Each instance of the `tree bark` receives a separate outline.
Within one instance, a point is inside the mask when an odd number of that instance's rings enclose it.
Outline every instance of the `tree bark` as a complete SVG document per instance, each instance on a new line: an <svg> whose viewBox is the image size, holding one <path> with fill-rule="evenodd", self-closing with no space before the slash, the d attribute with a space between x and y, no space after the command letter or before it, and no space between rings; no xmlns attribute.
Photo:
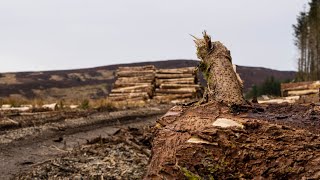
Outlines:
<svg viewBox="0 0 320 180"><path fill-rule="evenodd" d="M211 37L204 32L203 35L203 39L196 38L195 42L197 49L197 56L201 60L199 68L204 74L207 81L207 95L208 101L218 101L230 106L233 105L239 105L246 104L242 91L242 85L237 78L235 71L233 70L232 61L231 57L230 52L222 43L218 42L211 42Z"/></svg>

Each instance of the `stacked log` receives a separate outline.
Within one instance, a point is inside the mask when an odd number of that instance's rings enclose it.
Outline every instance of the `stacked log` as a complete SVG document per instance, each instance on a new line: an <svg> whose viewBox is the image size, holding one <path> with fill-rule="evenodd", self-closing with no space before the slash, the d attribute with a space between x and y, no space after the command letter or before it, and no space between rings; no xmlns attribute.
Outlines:
<svg viewBox="0 0 320 180"><path fill-rule="evenodd" d="M194 67L186 67L188 68L166 69L160 69L156 71L156 86L154 99L161 103L176 103L185 102L190 100L196 97L198 92L199 92L200 86L197 82L197 78L196 73Z"/></svg>
<svg viewBox="0 0 320 180"><path fill-rule="evenodd" d="M281 92L282 96L287 97L296 96L300 96L300 100L303 102L319 102L319 97L320 81L311 81L307 82L289 83L282 83L281 86Z"/></svg>
<svg viewBox="0 0 320 180"><path fill-rule="evenodd" d="M148 65L149 66L126 67L119 67L116 73L117 75L117 79L109 95L108 99L113 102L118 103L124 102L121 104L133 104L136 102L140 104L147 101L152 98L154 90L154 86L155 74L156 70L154 66Z"/></svg>

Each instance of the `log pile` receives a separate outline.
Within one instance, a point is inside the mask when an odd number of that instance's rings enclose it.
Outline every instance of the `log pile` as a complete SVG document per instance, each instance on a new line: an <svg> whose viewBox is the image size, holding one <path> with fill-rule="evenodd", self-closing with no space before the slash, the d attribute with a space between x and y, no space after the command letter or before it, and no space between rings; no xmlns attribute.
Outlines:
<svg viewBox="0 0 320 180"><path fill-rule="evenodd" d="M147 66L127 67L119 67L117 71L117 79L111 92L109 95L108 100L113 101L119 103L123 102L123 104L133 104L137 103L146 102L153 96L154 88L154 82L156 69L152 64Z"/></svg>
<svg viewBox="0 0 320 180"><path fill-rule="evenodd" d="M299 96L302 103L317 102L319 102L319 97L320 81L311 81L307 82L289 83L282 83L281 86L281 93L283 97Z"/></svg>
<svg viewBox="0 0 320 180"><path fill-rule="evenodd" d="M186 67L188 68L166 69L158 69L156 72L156 86L154 99L160 103L176 103L185 102L191 99L196 97L199 91L200 87L197 83L197 78L196 73L194 67Z"/></svg>

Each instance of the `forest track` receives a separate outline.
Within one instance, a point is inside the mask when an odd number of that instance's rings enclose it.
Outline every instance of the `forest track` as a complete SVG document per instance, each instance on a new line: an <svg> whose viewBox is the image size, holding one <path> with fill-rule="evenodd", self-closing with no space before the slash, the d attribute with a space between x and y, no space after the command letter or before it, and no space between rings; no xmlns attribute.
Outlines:
<svg viewBox="0 0 320 180"><path fill-rule="evenodd" d="M110 113L106 112L90 114L89 116L72 119L66 119L60 122L49 123L39 126L16 129L12 129L1 133L0 138L0 161L2 162L0 165L0 179L12 179L17 174L28 170L38 163L44 162L58 157L70 151L74 148L85 144L90 140L99 136L103 137L112 135L121 128L126 127L141 127L147 125L153 125L158 117L162 116L168 110L168 106L143 108L132 110L112 112Z"/></svg>

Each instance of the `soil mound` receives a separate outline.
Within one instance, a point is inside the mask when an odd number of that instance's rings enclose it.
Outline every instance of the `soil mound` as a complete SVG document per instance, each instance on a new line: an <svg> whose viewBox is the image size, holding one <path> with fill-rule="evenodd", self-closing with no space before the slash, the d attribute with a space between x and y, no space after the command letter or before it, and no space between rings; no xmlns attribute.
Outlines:
<svg viewBox="0 0 320 180"><path fill-rule="evenodd" d="M319 110L313 105L309 106L297 105L277 105L255 106L235 111L231 114L229 108L215 102L193 107L174 106L166 115L159 119L155 131L155 137L153 141L152 156L145 179L265 179L320 179L320 137L318 133L312 125L319 123Z"/></svg>

